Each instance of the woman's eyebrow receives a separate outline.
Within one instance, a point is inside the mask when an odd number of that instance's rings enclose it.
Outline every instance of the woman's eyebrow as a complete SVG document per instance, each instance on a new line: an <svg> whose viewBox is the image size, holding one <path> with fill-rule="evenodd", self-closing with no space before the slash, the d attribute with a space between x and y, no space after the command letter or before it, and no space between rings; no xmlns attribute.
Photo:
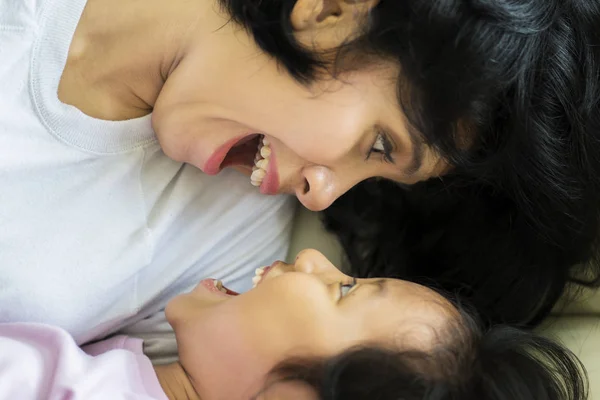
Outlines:
<svg viewBox="0 0 600 400"><path fill-rule="evenodd" d="M402 174L409 176L413 175L421 168L425 147L420 135L415 128L408 124L407 129L412 151L410 163L401 170ZM397 131L387 127L386 132L389 137L393 138L393 142L404 141L400 138L404 135L400 135Z"/></svg>
<svg viewBox="0 0 600 400"><path fill-rule="evenodd" d="M424 146L420 136L414 127L410 124L408 124L407 129L411 143L412 151L411 163L404 169L403 173L409 176L414 174L421 168L425 146Z"/></svg>

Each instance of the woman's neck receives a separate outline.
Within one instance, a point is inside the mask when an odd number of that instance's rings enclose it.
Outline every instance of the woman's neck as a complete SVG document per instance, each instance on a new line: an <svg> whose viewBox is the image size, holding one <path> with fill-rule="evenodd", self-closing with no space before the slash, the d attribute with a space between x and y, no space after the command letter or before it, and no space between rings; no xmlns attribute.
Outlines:
<svg viewBox="0 0 600 400"><path fill-rule="evenodd" d="M198 395L187 374L179 362L166 365L154 366L155 372L162 388L169 400L201 400L200 396Z"/></svg>
<svg viewBox="0 0 600 400"><path fill-rule="evenodd" d="M167 2L163 0L88 0L72 40L66 65L59 85L58 96L62 102L75 106L88 115L101 119L116 120L130 119L150 113L167 78L185 55L192 43L197 43L199 38L215 26L223 25L224 16L219 13L218 0L171 0Z"/></svg>

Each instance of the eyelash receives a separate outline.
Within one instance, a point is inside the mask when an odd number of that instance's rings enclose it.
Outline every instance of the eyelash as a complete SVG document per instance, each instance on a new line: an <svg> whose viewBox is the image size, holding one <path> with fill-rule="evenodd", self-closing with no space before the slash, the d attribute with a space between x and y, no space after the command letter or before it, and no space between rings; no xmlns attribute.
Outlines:
<svg viewBox="0 0 600 400"><path fill-rule="evenodd" d="M379 131L371 147L366 156L366 160L369 160L373 153L381 154L382 158L385 162L392 163L394 162L392 155L393 149L393 145L386 133ZM381 145L384 149L376 149L375 147L381 140Z"/></svg>

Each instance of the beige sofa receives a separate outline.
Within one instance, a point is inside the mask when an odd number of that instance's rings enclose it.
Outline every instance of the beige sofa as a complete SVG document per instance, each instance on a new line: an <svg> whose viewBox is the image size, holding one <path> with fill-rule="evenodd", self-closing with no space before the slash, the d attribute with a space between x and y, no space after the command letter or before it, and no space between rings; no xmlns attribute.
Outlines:
<svg viewBox="0 0 600 400"><path fill-rule="evenodd" d="M591 398L600 400L600 294L585 292L578 301L565 306L560 305L540 330L545 335L559 341L572 350L583 362L589 375ZM292 260L299 251L306 248L314 248L320 250L336 265L341 265L341 252L336 240L325 232L316 214L299 207L297 211L288 259Z"/></svg>

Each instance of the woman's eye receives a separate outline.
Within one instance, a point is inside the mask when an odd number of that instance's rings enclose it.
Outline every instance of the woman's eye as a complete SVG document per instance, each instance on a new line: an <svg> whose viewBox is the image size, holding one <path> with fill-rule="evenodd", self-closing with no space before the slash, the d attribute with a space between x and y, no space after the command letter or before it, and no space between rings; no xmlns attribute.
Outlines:
<svg viewBox="0 0 600 400"><path fill-rule="evenodd" d="M372 153L381 154L384 161L388 162L393 163L394 161L392 157L393 150L393 146L392 144L384 133L378 133L375 140L368 153L366 158L367 160L371 157Z"/></svg>
<svg viewBox="0 0 600 400"><path fill-rule="evenodd" d="M378 134L375 142L373 145L371 150L375 152L384 153L385 153L386 150L384 138L381 134Z"/></svg>

